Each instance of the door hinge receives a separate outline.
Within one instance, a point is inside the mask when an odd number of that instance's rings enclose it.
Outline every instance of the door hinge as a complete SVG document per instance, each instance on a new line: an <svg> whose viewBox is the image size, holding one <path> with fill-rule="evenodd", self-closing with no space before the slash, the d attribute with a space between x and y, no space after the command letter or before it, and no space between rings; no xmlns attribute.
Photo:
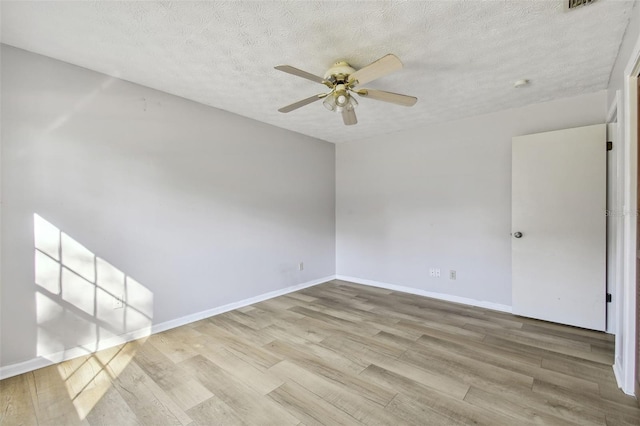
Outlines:
<svg viewBox="0 0 640 426"><path fill-rule="evenodd" d="M611 141L607 141L607 151L611 151L613 148L613 143Z"/></svg>
<svg viewBox="0 0 640 426"><path fill-rule="evenodd" d="M611 303L612 301L612 295L609 293L606 294L606 299L607 303Z"/></svg>

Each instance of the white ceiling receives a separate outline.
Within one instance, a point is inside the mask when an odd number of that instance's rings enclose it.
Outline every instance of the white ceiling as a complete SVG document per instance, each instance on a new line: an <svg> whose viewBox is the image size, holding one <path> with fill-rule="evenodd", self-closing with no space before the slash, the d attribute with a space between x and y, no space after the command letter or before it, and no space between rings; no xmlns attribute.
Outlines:
<svg viewBox="0 0 640 426"><path fill-rule="evenodd" d="M572 12L564 12L560 1L449 1L332 2L328 1L134 2L51 2L2 1L2 42L311 136L333 142L348 141L407 128L605 89L634 1L601 0ZM276 112L279 107L327 90L322 85L274 70L273 66L286 63L321 76L334 61L344 58L357 69L388 53L394 53L404 62L405 69L364 86L417 96L420 101L411 108L359 98L358 125L345 127L339 114L329 112L318 102L287 114ZM514 90L514 80L530 78L532 85Z"/></svg>

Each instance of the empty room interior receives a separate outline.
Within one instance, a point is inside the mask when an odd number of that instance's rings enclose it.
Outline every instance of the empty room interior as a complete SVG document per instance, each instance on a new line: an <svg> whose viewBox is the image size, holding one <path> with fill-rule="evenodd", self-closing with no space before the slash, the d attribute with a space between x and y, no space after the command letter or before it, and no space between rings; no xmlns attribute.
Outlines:
<svg viewBox="0 0 640 426"><path fill-rule="evenodd" d="M640 109L640 4L628 0L450 1L1 1L0 132L0 425L525 425L640 425L639 302L638 128Z"/></svg>

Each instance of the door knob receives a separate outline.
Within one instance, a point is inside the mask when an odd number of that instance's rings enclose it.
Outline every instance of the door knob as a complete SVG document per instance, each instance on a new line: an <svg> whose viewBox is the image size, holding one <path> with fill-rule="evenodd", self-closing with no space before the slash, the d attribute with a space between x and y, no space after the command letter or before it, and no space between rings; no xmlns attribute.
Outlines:
<svg viewBox="0 0 640 426"><path fill-rule="evenodd" d="M516 238L521 238L523 236L522 232L516 232L512 235Z"/></svg>

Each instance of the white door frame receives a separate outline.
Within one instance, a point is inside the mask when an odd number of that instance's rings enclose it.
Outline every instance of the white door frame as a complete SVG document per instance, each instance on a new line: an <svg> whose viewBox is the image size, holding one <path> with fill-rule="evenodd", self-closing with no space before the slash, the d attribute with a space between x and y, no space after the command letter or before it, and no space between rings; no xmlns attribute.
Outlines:
<svg viewBox="0 0 640 426"><path fill-rule="evenodd" d="M623 177L621 167L622 151L623 147L622 130L618 124L617 115L617 105L622 103L621 98L623 91L619 90L607 114L607 141L613 141L613 149L607 153L607 216L606 220L607 232L607 278L607 293L612 295L611 301L607 303L606 316L606 332L615 335L618 329L617 325L621 320L620 315L621 309L617 308L621 301L622 289L621 281L622 273L622 217L618 214L622 209L619 200L623 190ZM618 103L617 96L621 97Z"/></svg>
<svg viewBox="0 0 640 426"><path fill-rule="evenodd" d="M623 250L621 254L622 268L622 279L618 280L622 291L619 298L622 303L618 305L620 322L616 325L616 345L614 370L618 384L625 393L633 395L634 391L635 369L635 333L636 291L635 287L636 267L636 236L637 186L636 178L638 169L637 158L638 118L638 75L640 71L640 40L637 41L624 73L624 85L623 102L618 104L618 125L624 129L622 156L621 163L623 179L619 202L622 207L622 211L618 212L622 218L622 244Z"/></svg>

